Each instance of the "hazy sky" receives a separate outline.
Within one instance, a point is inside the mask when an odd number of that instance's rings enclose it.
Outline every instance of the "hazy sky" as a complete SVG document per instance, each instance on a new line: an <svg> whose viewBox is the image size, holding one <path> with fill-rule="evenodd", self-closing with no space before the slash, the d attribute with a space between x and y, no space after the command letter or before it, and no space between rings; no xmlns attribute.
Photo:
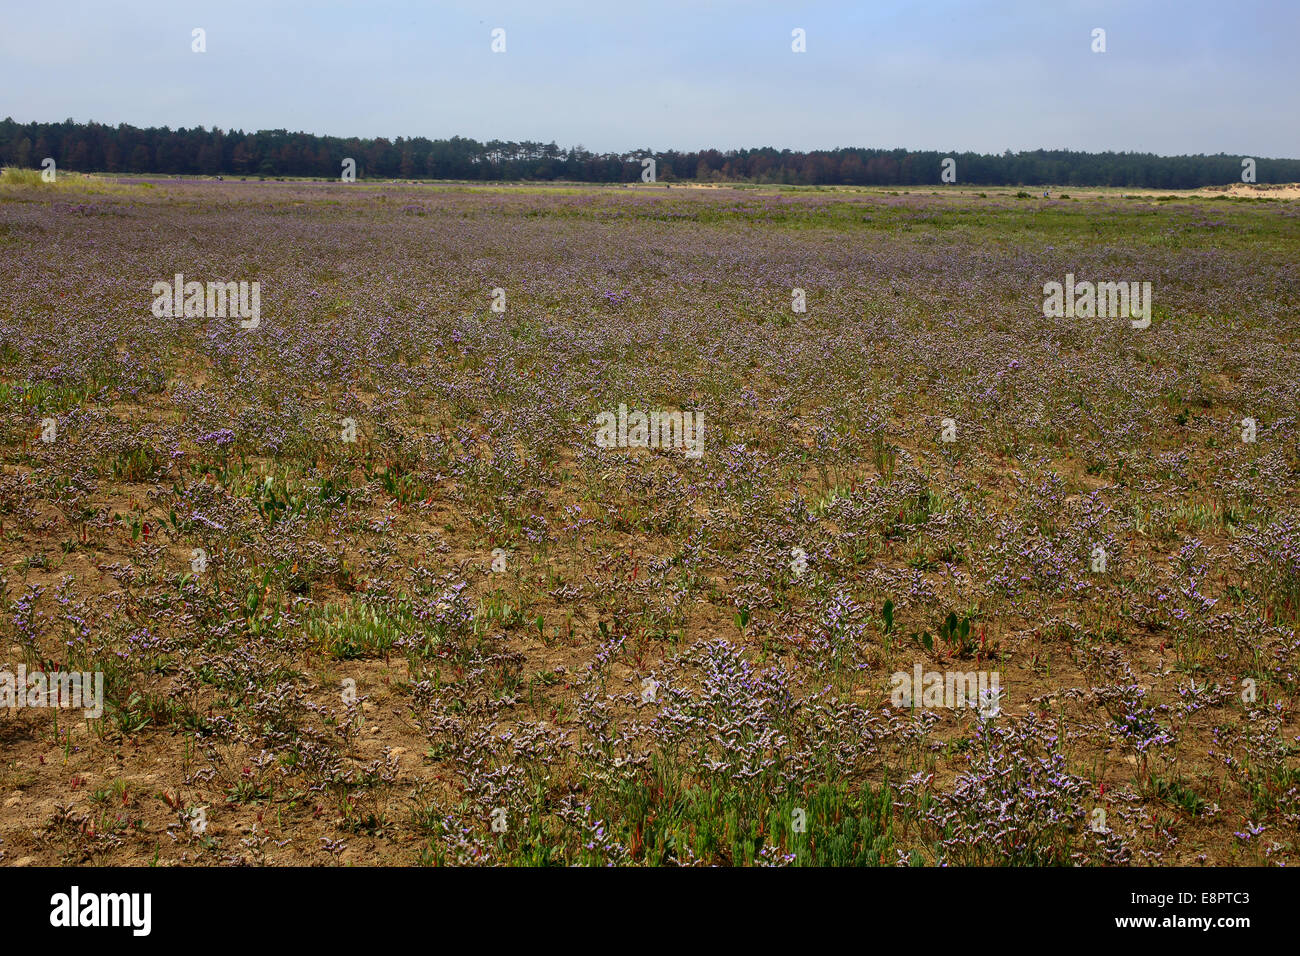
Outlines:
<svg viewBox="0 0 1300 956"><path fill-rule="evenodd" d="M95 120L112 124L302 130L319 134L554 141L599 150L772 146L799 149L848 146L982 151L1058 148L1300 157L1300 0L1093 0L869 0L817 3L711 0L460 2L449 0L268 0L0 1L0 115L23 121ZM191 52L191 30L206 29L206 53ZM805 29L807 53L791 52L791 30ZM491 30L506 30L506 52L491 52ZM1107 52L1092 52L1092 30L1105 28Z"/></svg>

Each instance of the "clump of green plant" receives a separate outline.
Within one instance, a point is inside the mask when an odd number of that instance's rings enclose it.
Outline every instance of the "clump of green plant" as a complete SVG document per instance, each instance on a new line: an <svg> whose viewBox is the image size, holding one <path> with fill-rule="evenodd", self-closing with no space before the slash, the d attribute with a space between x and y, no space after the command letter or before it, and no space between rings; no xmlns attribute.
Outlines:
<svg viewBox="0 0 1300 956"><path fill-rule="evenodd" d="M306 634L330 657L339 660L386 657L404 634L402 615L391 613L386 609L362 602L327 605L305 623Z"/></svg>
<svg viewBox="0 0 1300 956"><path fill-rule="evenodd" d="M933 637L927 629L919 634L913 632L910 639L915 643L919 643L929 651L933 651L936 636L952 655L964 658L974 655L976 648L976 641L971 635L972 614L958 618L955 612L951 612L937 628L937 634Z"/></svg>
<svg viewBox="0 0 1300 956"><path fill-rule="evenodd" d="M165 469L165 463L161 453L154 447L144 444L137 444L120 451L115 457L111 464L113 478L118 481L143 482L157 478Z"/></svg>
<svg viewBox="0 0 1300 956"><path fill-rule="evenodd" d="M877 432L873 437L873 462L879 475L887 482L893 474L896 466L898 449L886 440L883 432Z"/></svg>
<svg viewBox="0 0 1300 956"><path fill-rule="evenodd" d="M0 172L0 184L5 185L30 186L37 186L46 185L42 179L41 170L12 167L5 167Z"/></svg>

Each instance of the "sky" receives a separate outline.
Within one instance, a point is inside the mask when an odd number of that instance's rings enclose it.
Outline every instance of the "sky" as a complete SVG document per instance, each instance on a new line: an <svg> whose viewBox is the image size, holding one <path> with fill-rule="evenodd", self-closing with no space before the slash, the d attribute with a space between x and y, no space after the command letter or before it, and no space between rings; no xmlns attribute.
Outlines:
<svg viewBox="0 0 1300 956"><path fill-rule="evenodd" d="M1300 0L1000 0L865 0L817 3L711 0L456 2L452 0L118 0L0 1L0 114L22 122L97 121L114 125L300 130L323 135L533 140L602 151L767 147L802 150L851 146L987 152L1059 148L1300 158ZM192 52L194 28L205 30L206 53ZM505 52L492 52L492 30L505 30ZM804 30L807 52L793 53L793 30ZM1096 28L1105 30L1105 53L1093 52Z"/></svg>

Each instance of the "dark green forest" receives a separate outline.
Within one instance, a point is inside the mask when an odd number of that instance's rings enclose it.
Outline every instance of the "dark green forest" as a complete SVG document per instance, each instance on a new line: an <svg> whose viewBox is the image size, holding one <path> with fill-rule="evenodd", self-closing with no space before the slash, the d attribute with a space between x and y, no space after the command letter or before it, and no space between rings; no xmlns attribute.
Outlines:
<svg viewBox="0 0 1300 956"><path fill-rule="evenodd" d="M414 138L345 139L279 129L246 133L239 130L147 128L73 122L20 124L8 118L0 123L0 165L38 168L47 156L54 159L59 169L86 172L253 177L339 177L346 157L354 160L358 179L555 180L627 183L641 179L643 157L654 157L657 181L734 181L805 185L940 185L943 158L954 158L957 183L969 185L1019 185L1108 186L1175 189L1241 182L1243 155L1158 156L1154 154L1049 150L987 154L850 147L806 152L766 148L682 152L642 149L620 154L597 154L578 146L562 148L553 143ZM1258 183L1300 182L1300 160L1255 157Z"/></svg>

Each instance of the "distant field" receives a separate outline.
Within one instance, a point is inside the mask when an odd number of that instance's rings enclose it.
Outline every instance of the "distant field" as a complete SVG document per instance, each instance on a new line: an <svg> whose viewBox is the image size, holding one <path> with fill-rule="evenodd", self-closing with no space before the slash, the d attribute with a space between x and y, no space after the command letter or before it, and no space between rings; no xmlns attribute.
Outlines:
<svg viewBox="0 0 1300 956"><path fill-rule="evenodd" d="M980 186L953 184L938 186L901 186L797 185L687 181L612 183L592 183L557 180L540 182L445 180L393 180L364 178L348 185L355 189L383 189L398 185L454 189L463 188L481 192L517 192L521 190L535 193L584 195L596 190L636 190L640 192L683 190L736 190L761 194L837 193L848 195L941 195L949 197L979 198L1010 196L1021 198L1046 198L1159 197L1166 201L1178 199L1213 199L1221 201L1254 199L1272 201L1300 199L1300 183L1266 184L1239 183L1195 189L1156 189L1141 187L1076 186ZM59 172L59 188L75 188L186 183L295 184L333 184L333 180L296 177L229 176L224 177L156 174ZM8 170L8 177L36 183L40 170ZM0 187L6 180L0 176Z"/></svg>
<svg viewBox="0 0 1300 956"><path fill-rule="evenodd" d="M104 713L0 706L0 853L5 864L550 864L718 865L1300 864L1300 443L1300 204L1121 190L776 188L271 182L61 177L60 184L0 184L0 671L102 673ZM1045 283L1151 282L1151 319L1044 317ZM257 315L166 315L175 274L199 283L258 283ZM635 448L638 410L674 422L680 447ZM920 673L926 692L900 705L896 688Z"/></svg>

